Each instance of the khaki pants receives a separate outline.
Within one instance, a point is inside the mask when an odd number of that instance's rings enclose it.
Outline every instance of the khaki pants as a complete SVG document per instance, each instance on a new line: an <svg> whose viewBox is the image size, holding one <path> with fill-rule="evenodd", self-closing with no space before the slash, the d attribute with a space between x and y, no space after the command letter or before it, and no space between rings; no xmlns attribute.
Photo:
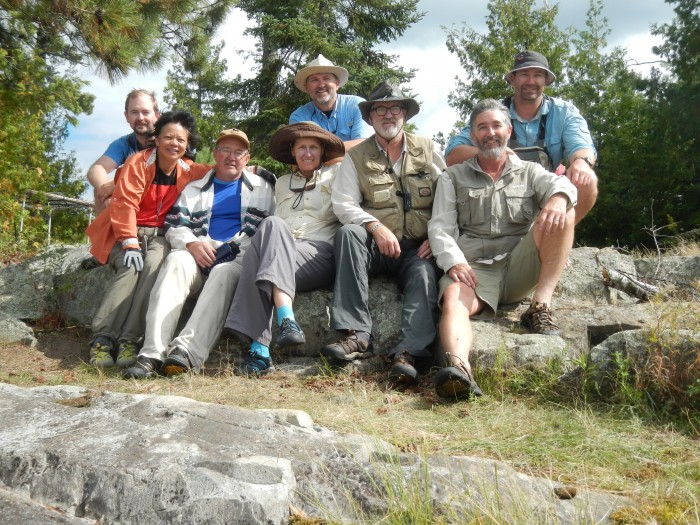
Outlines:
<svg viewBox="0 0 700 525"><path fill-rule="evenodd" d="M166 259L150 297L146 323L146 333L143 346L139 355L160 360L164 359L170 348L177 346L187 351L195 371L199 371L219 337L237 285L241 274L242 266L238 258L233 261L222 263L214 267L206 280L191 254L187 249L172 251ZM195 294L201 290L194 309L187 323L178 336L173 338L183 306L188 297Z"/></svg>
<svg viewBox="0 0 700 525"><path fill-rule="evenodd" d="M126 342L137 342L142 338L145 331L145 321L149 295L157 277L159 269L170 251L170 246L163 236L146 236L146 252L144 258L144 266L141 272L136 272L133 266L123 267L124 252L120 243L116 244L110 253L108 262L116 272L105 292L104 298L93 319L92 327L93 341L99 336L108 337L113 343ZM143 230L154 232L155 228L147 228ZM142 239L140 247L144 248Z"/></svg>

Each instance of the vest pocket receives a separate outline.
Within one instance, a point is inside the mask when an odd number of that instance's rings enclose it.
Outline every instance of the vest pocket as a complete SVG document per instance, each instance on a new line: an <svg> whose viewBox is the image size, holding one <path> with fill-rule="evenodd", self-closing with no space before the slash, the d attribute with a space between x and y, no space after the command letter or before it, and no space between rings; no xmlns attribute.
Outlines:
<svg viewBox="0 0 700 525"><path fill-rule="evenodd" d="M394 182L391 176L387 174L382 174L378 175L370 176L368 180L369 184L369 194L367 197L367 205L374 208L383 208L391 206L395 206L394 193L395 195Z"/></svg>
<svg viewBox="0 0 700 525"><path fill-rule="evenodd" d="M412 207L418 209L423 209L432 208L435 187L431 175L426 173L418 173L420 174L410 175L407 178L408 190L411 196Z"/></svg>
<svg viewBox="0 0 700 525"><path fill-rule="evenodd" d="M468 189L460 191L457 197L457 204L459 220L462 226L476 225L480 225L485 222L486 210L486 197L484 189Z"/></svg>
<svg viewBox="0 0 700 525"><path fill-rule="evenodd" d="M521 188L515 190L511 189L505 189L506 204L509 222L516 224L524 224L532 221L534 216L535 209L534 202L535 191L531 189Z"/></svg>

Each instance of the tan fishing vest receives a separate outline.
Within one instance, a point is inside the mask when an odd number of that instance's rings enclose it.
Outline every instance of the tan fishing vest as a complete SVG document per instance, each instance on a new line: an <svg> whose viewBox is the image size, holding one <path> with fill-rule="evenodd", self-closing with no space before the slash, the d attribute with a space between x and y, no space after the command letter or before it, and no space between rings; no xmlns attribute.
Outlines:
<svg viewBox="0 0 700 525"><path fill-rule="evenodd" d="M430 139L404 132L406 147L400 177L395 173L386 155L380 151L373 137L352 148L347 154L352 160L357 170L360 189L363 197L361 204L362 209L374 216L400 239L407 237L417 240L427 239L427 224L431 214L435 190L435 183L433 179L433 147Z"/></svg>

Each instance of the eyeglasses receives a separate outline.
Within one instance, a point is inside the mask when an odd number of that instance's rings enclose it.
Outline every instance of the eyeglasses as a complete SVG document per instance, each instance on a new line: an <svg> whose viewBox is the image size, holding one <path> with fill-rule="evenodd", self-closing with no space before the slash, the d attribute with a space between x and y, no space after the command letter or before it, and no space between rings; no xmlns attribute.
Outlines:
<svg viewBox="0 0 700 525"><path fill-rule="evenodd" d="M218 148L216 149L226 157L233 155L235 159L239 160L249 153L247 150L234 150L230 148Z"/></svg>
<svg viewBox="0 0 700 525"><path fill-rule="evenodd" d="M375 107L370 110L373 111L379 116L385 116L388 110L394 116L398 115L406 109L402 106L396 105L391 107L381 106Z"/></svg>

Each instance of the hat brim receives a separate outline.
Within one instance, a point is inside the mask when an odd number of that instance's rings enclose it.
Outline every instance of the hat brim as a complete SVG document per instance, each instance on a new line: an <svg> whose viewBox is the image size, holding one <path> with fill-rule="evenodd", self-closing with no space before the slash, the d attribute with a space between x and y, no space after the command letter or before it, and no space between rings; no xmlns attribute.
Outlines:
<svg viewBox="0 0 700 525"><path fill-rule="evenodd" d="M345 154L345 147L343 141L335 135L313 123L302 122L294 124L283 126L274 133L270 140L268 148L270 156L276 160L288 164L296 164L296 160L292 154L291 149L295 141L302 138L313 138L319 140L325 150L321 160L324 164L334 160L341 159Z"/></svg>
<svg viewBox="0 0 700 525"><path fill-rule="evenodd" d="M549 86L551 84L557 79L553 72L539 64L528 64L526 63L521 66L510 71L503 78L510 84L515 73L520 70L525 69L530 69L534 68L544 70L546 73L546 78L545 85Z"/></svg>
<svg viewBox="0 0 700 525"><path fill-rule="evenodd" d="M384 102L390 102L394 101L399 102L407 108L406 116L405 120L407 121L419 113L420 107L416 100L411 98L389 97L375 100L365 101L358 104L363 120L371 126L370 115L372 107L375 103Z"/></svg>
<svg viewBox="0 0 700 525"><path fill-rule="evenodd" d="M309 76L321 73L332 73L339 79L338 88L342 87L348 81L349 75L348 71L344 68L339 66L328 66L321 65L317 66L307 66L298 71L295 77L294 82L296 87L303 92L308 93L305 87L305 83Z"/></svg>

